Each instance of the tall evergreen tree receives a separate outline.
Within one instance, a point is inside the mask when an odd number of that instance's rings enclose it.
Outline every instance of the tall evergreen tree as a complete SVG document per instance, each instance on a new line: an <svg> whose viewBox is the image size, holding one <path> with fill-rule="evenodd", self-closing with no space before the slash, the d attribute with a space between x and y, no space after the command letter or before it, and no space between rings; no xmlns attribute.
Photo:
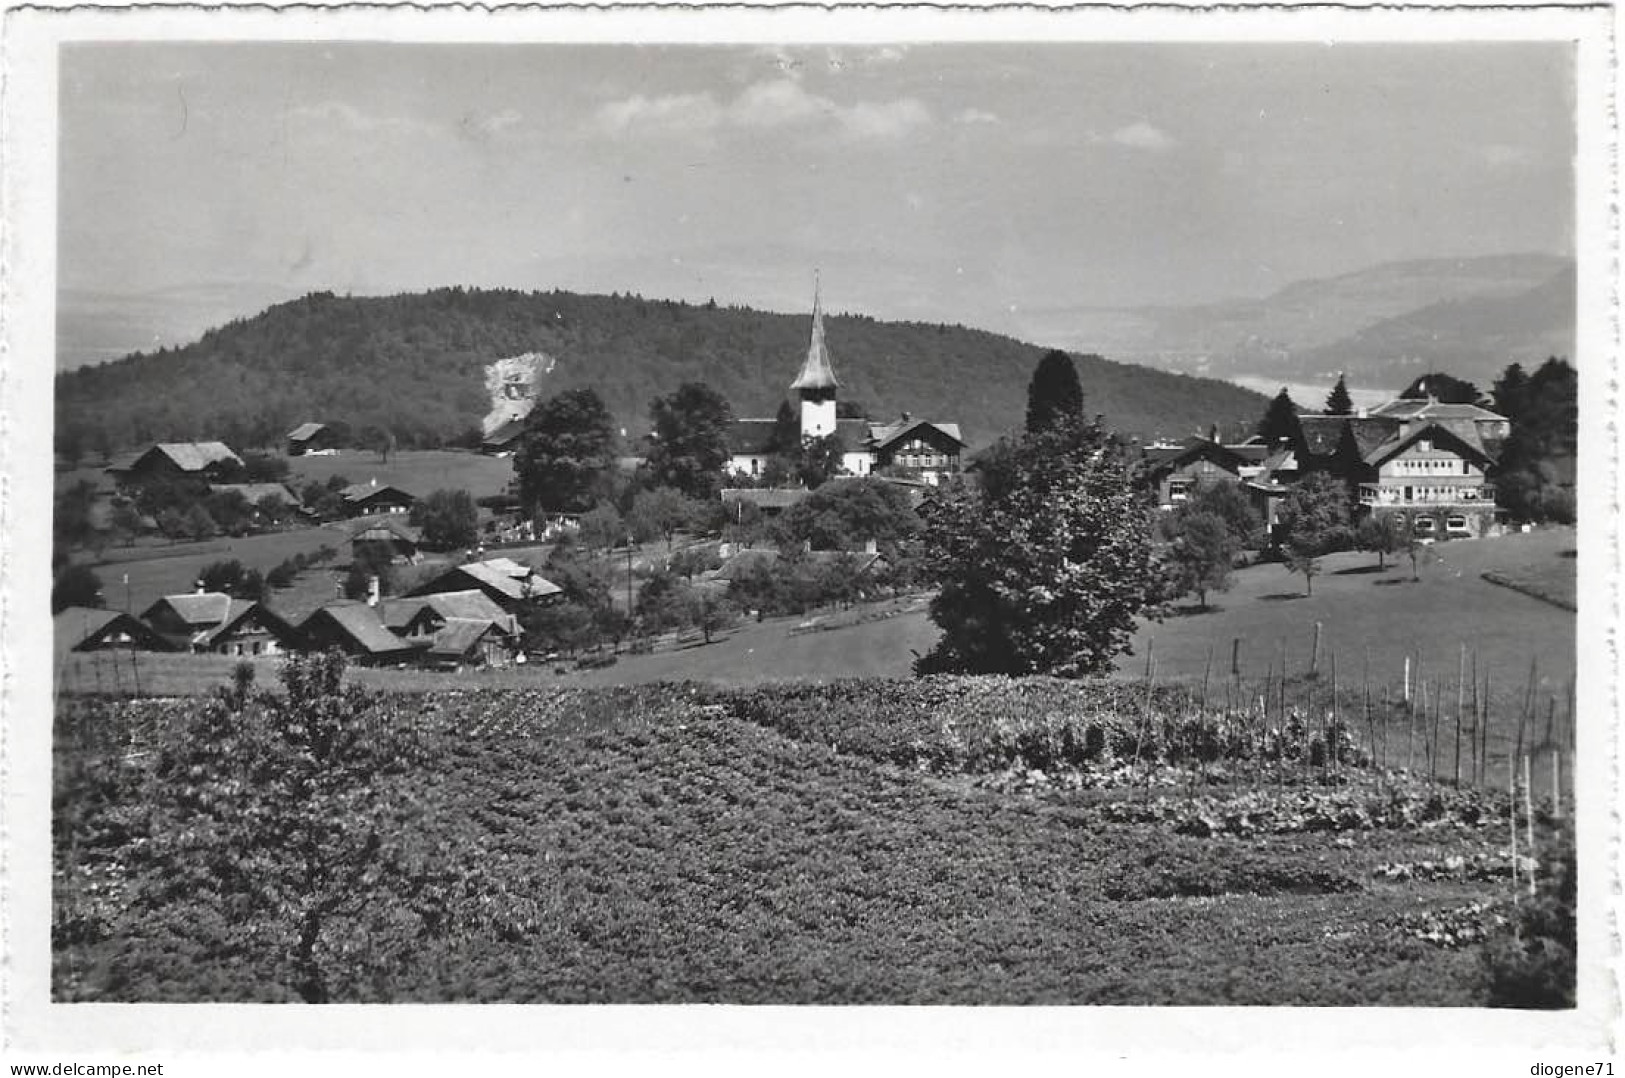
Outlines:
<svg viewBox="0 0 1625 1078"><path fill-rule="evenodd" d="M1328 396L1326 402L1326 413L1334 415L1350 415L1353 411L1353 402L1347 389L1344 375L1340 374L1337 382L1334 388Z"/></svg>
<svg viewBox="0 0 1625 1078"><path fill-rule="evenodd" d="M1270 403L1256 428L1256 433L1272 447L1283 439L1297 446L1301 441L1301 426L1298 419L1298 408L1284 386Z"/></svg>
<svg viewBox="0 0 1625 1078"><path fill-rule="evenodd" d="M1082 388L1072 358L1062 350L1052 350L1045 355L1036 366L1028 387L1025 430L1032 434L1054 426L1060 421L1073 421L1082 419L1084 402Z"/></svg>

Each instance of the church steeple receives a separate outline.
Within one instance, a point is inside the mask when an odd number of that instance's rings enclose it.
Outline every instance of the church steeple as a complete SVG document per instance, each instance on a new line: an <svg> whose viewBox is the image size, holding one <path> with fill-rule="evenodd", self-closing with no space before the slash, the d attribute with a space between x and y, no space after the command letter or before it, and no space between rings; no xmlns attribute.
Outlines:
<svg viewBox="0 0 1625 1078"><path fill-rule="evenodd" d="M800 372L790 388L798 393L801 401L801 431L803 438L819 438L833 433L836 428L835 392L839 385L830 362L825 340L819 280L815 271L815 294L811 335L807 356Z"/></svg>

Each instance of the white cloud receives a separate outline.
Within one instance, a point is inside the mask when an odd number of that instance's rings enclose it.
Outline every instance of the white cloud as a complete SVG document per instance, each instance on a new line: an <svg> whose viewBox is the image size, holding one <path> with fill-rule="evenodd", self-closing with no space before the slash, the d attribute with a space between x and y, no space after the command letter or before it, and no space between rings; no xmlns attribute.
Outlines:
<svg viewBox="0 0 1625 1078"><path fill-rule="evenodd" d="M972 107L963 109L955 115L954 119L956 123L967 125L990 124L997 124L1001 122L1000 118L994 113L981 109Z"/></svg>
<svg viewBox="0 0 1625 1078"><path fill-rule="evenodd" d="M861 103L846 109L837 111L837 118L848 135L860 138L895 138L914 128L925 126L931 122L931 113L918 99L905 98L885 103Z"/></svg>
<svg viewBox="0 0 1625 1078"><path fill-rule="evenodd" d="M893 138L931 122L931 112L915 98L844 105L809 91L798 79L785 77L753 83L728 102L721 102L710 92L652 97L640 95L600 106L595 116L598 127L613 134L638 133L694 134L725 129L758 130L827 123L853 138Z"/></svg>
<svg viewBox="0 0 1625 1078"><path fill-rule="evenodd" d="M612 133L622 133L635 126L641 129L654 128L683 133L699 132L716 126L721 119L721 109L710 93L651 96L638 95L602 106L596 114L599 125Z"/></svg>
<svg viewBox="0 0 1625 1078"><path fill-rule="evenodd" d="M1175 140L1165 132L1144 121L1139 121L1118 129L1107 136L1107 141L1127 147L1152 151L1164 151L1175 145Z"/></svg>
<svg viewBox="0 0 1625 1078"><path fill-rule="evenodd" d="M727 119L734 125L746 127L772 127L804 121L823 113L833 113L837 108L831 101L810 93L797 81L790 79L780 79L748 86L727 109Z"/></svg>

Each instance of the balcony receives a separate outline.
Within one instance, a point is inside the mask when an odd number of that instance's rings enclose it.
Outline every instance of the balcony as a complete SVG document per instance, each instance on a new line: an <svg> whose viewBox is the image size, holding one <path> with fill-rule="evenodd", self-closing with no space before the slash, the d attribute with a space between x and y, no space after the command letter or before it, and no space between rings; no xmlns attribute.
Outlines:
<svg viewBox="0 0 1625 1078"><path fill-rule="evenodd" d="M1493 509L1496 504L1494 488L1487 484L1478 485L1406 484L1360 484L1359 499L1362 505L1370 508L1459 507Z"/></svg>

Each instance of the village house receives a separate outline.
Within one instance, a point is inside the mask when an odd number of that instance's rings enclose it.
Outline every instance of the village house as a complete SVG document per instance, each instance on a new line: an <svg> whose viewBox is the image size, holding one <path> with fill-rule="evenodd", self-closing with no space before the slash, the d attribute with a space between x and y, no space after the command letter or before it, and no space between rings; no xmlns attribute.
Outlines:
<svg viewBox="0 0 1625 1078"><path fill-rule="evenodd" d="M191 479L219 481L235 473L243 467L242 459L222 442L158 443L144 450L118 458L105 469L120 486L136 487L158 482Z"/></svg>
<svg viewBox="0 0 1625 1078"><path fill-rule="evenodd" d="M353 484L340 490L339 495L347 517L354 518L379 514L408 513L416 503L415 496L400 488L390 485L379 485L375 477L370 482Z"/></svg>
<svg viewBox="0 0 1625 1078"><path fill-rule="evenodd" d="M56 652L86 652L114 649L160 651L174 651L175 646L149 626L125 612L101 608L69 607L56 614L53 620L53 636Z"/></svg>
<svg viewBox="0 0 1625 1078"><path fill-rule="evenodd" d="M802 368L790 387L799 401L798 432L801 442L835 436L840 445L840 471L862 477L884 468L903 468L934 484L959 471L964 445L957 423L921 421L904 411L899 420L879 424L866 419L838 418L837 393L839 386L828 352L820 297L815 289L810 343ZM729 471L738 476L760 476L767 471L773 455L784 448L774 444L779 422L775 419L746 418L734 421L729 428Z"/></svg>
<svg viewBox="0 0 1625 1078"><path fill-rule="evenodd" d="M1264 463L1270 450L1259 437L1235 444L1225 444L1220 441L1217 430L1211 430L1206 437L1196 435L1179 442L1156 442L1142 449L1145 483L1155 490L1159 507L1166 510L1180 505L1201 484L1225 481L1242 483L1258 479L1265 472Z"/></svg>
<svg viewBox="0 0 1625 1078"><path fill-rule="evenodd" d="M402 522L393 516L380 516L366 520L349 535L352 560L376 565L378 559L391 564L416 564L420 557L421 529Z"/></svg>
<svg viewBox="0 0 1625 1078"><path fill-rule="evenodd" d="M141 613L141 619L176 649L194 652L244 656L275 655L302 648L304 642L297 630L261 603L234 598L224 593L199 591L162 597Z"/></svg>
<svg viewBox="0 0 1625 1078"><path fill-rule="evenodd" d="M410 592L410 597L421 597L441 593L477 590L506 612L515 613L527 603L545 602L562 595L562 588L539 575L532 567L520 564L506 558L493 558L452 567Z"/></svg>
<svg viewBox="0 0 1625 1078"><path fill-rule="evenodd" d="M294 457L312 453L319 454L335 451L339 448L339 439L337 431L325 424L317 422L305 422L286 434L287 456Z"/></svg>
<svg viewBox="0 0 1625 1078"><path fill-rule="evenodd" d="M336 647L359 665L370 666L403 664L415 660L421 648L395 635L384 625L378 607L367 602L341 600L328 603L311 613L298 627L311 649L320 651Z"/></svg>
<svg viewBox="0 0 1625 1078"><path fill-rule="evenodd" d="M385 599L377 604L383 624L392 632L411 643L427 643L452 619L489 622L502 636L516 640L520 632L517 619L480 590L470 589L465 591L441 592L421 596Z"/></svg>
<svg viewBox="0 0 1625 1078"><path fill-rule="evenodd" d="M499 666L507 664L516 654L516 639L488 620L481 619L449 618L430 639L422 657L424 664L439 668L456 668L464 665Z"/></svg>

